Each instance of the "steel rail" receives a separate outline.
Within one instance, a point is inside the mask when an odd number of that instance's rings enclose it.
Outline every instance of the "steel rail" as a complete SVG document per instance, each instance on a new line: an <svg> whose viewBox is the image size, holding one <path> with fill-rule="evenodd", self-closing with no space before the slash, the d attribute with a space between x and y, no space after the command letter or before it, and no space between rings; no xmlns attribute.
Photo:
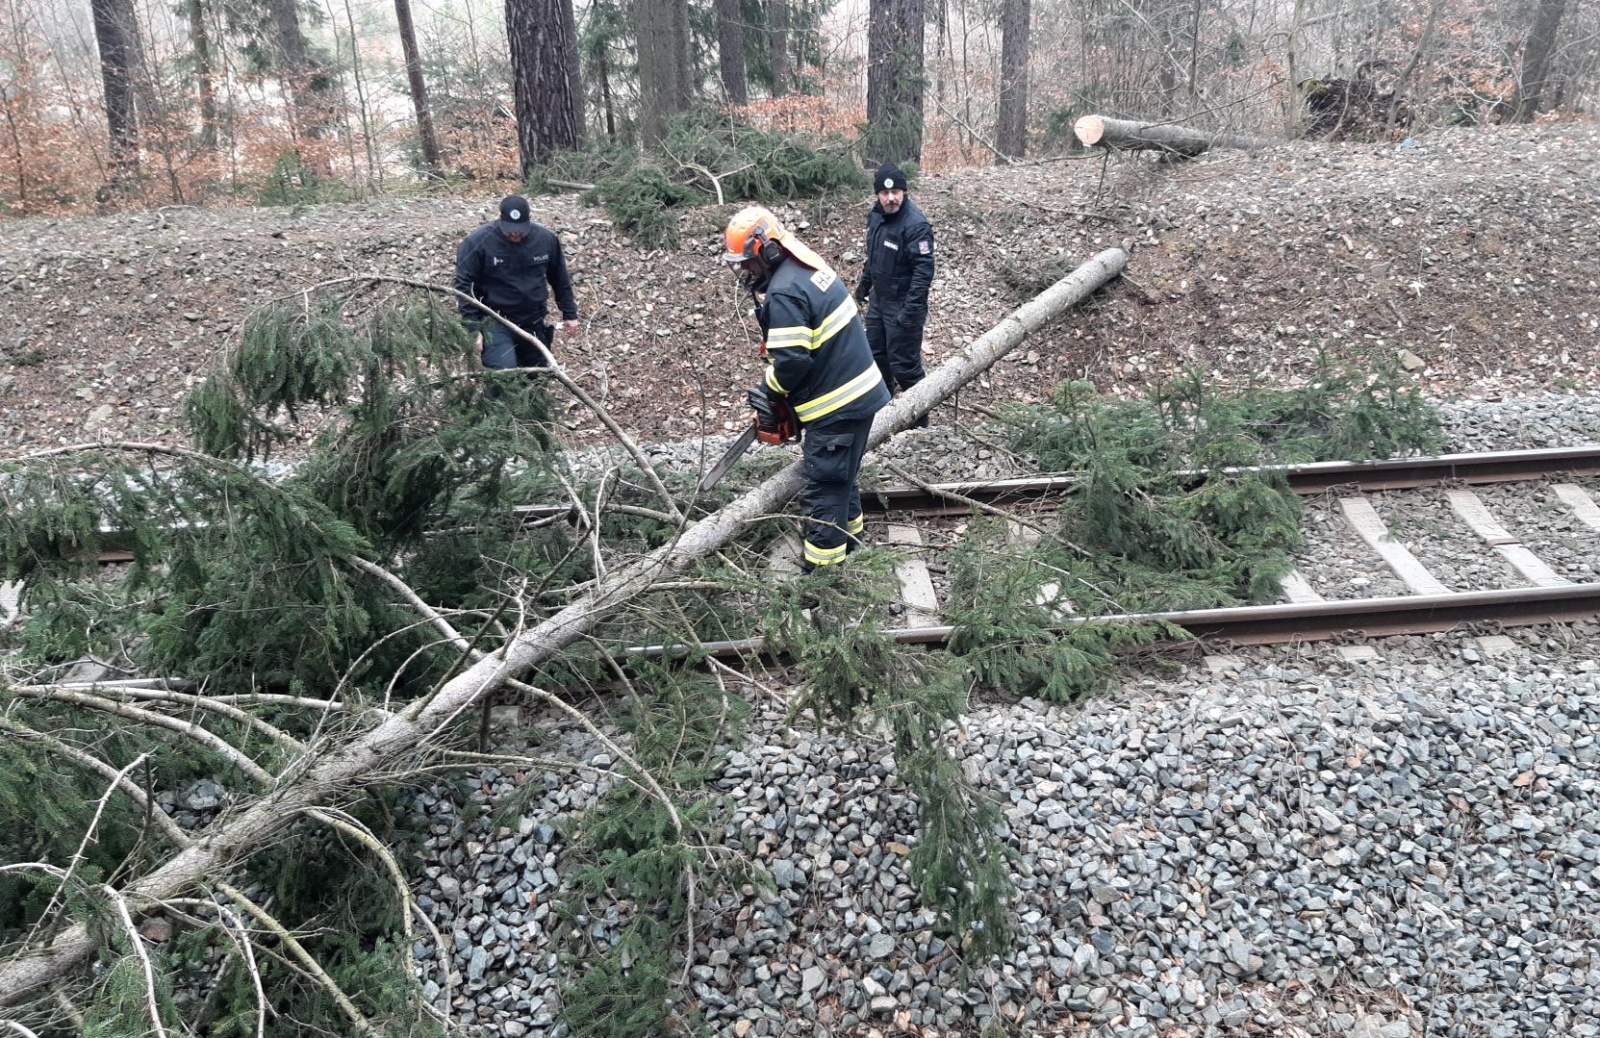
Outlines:
<svg viewBox="0 0 1600 1038"><path fill-rule="evenodd" d="M1370 491L1404 489L1453 483L1474 485L1535 479L1553 475L1573 476L1600 475L1600 446L1440 455L1355 462L1326 462L1232 470L1281 473L1297 495L1311 496L1342 488ZM945 514L969 510L958 499L1001 505L1043 500L1069 493L1078 481L1078 476L1069 473L997 480L934 484L927 488L897 486L862 490L862 510L873 513L916 512ZM528 505L515 507L514 513L524 521L577 516L572 505ZM1192 473L1198 480L1203 469Z"/></svg>
<svg viewBox="0 0 1600 1038"><path fill-rule="evenodd" d="M1054 628L1059 633L1099 624L1162 623L1182 628L1199 642L1252 645L1310 642L1345 637L1367 638L1449 631L1468 624L1488 622L1508 627L1579 621L1600 616L1600 582L1547 587L1532 587L1426 596L1409 596L1073 618ZM675 658L705 656L725 660L774 655L767 652L763 638L628 648L618 657ZM957 629L949 626L883 631L896 644L944 647Z"/></svg>
<svg viewBox="0 0 1600 1038"><path fill-rule="evenodd" d="M1237 470L1280 473L1298 495L1312 496L1343 488L1366 491L1393 490L1456 483L1473 485L1531 480L1554 475L1569 476L1600 476L1600 445L1563 448L1456 454L1356 462L1327 462ZM998 505L1048 499L1070 491L1078 479L1067 473L1031 478L939 484L927 489L906 486L862 491L862 503L864 511L964 511L957 498Z"/></svg>

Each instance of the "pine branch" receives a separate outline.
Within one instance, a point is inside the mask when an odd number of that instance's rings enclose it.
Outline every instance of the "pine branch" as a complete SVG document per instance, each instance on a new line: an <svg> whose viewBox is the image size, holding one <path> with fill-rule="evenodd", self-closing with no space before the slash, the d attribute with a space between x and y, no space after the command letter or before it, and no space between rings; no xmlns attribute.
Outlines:
<svg viewBox="0 0 1600 1038"><path fill-rule="evenodd" d="M127 773L131 768L119 771L97 757L60 740L14 721L0 713L0 730L8 731L20 738L32 739L82 767L106 778L132 800L144 816L154 822L172 844L181 849L188 848L192 842L186 833L162 810L151 803L144 790L129 778Z"/></svg>
<svg viewBox="0 0 1600 1038"><path fill-rule="evenodd" d="M79 867L85 861L87 848L96 838L100 821L113 794L127 778L128 773L144 763L148 755L141 754L117 773L97 802L95 811L65 871L61 875L59 884L22 943L22 947L26 948L33 944L40 932L46 927L64 899L64 895Z"/></svg>
<svg viewBox="0 0 1600 1038"><path fill-rule="evenodd" d="M262 734L293 754L303 754L307 748L303 743L259 717L235 706L225 697L211 697L180 692L151 689L130 689L109 683L87 682L88 683L29 685L18 689L41 695L53 693L104 692L118 696L179 705L202 711L211 711ZM298 697L279 697L294 702Z"/></svg>
<svg viewBox="0 0 1600 1038"><path fill-rule="evenodd" d="M346 994L291 932L269 913L241 891L226 882L217 882L217 888L278 939L306 976L325 990L359 1033L382 1038L382 1033L371 1024Z"/></svg>
<svg viewBox="0 0 1600 1038"><path fill-rule="evenodd" d="M181 734L222 758L248 776L260 787L269 788L275 783L274 776L233 745L198 724L85 693L59 691L46 686L23 686L10 690L21 698L70 704L126 718Z"/></svg>
<svg viewBox="0 0 1600 1038"><path fill-rule="evenodd" d="M347 284L394 283L471 303L517 338L536 349L549 367L536 369L518 369L545 373L556 379L572 396L589 409L623 447L650 481L675 523L681 525L687 522L648 456L616 421L605 407L593 398L567 374L539 339L502 315L484 305L482 301L457 290L414 279L373 273L336 278L309 286L297 293L308 304L312 291Z"/></svg>

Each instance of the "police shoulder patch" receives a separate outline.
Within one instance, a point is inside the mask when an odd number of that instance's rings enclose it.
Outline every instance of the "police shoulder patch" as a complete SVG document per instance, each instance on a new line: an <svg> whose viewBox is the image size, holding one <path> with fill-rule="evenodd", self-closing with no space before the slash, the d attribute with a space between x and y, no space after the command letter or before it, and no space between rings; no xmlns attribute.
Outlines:
<svg viewBox="0 0 1600 1038"><path fill-rule="evenodd" d="M918 252L923 255L928 255L932 253L933 242L929 239L924 239L918 242Z"/></svg>
<svg viewBox="0 0 1600 1038"><path fill-rule="evenodd" d="M810 279L819 290L826 291L837 281L837 276L832 270L824 269L813 272Z"/></svg>

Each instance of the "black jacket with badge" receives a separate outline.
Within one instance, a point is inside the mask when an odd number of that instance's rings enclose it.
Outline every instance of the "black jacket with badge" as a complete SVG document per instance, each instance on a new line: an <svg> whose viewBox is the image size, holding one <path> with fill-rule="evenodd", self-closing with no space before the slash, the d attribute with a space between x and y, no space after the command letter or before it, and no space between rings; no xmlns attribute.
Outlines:
<svg viewBox="0 0 1600 1038"><path fill-rule="evenodd" d="M459 292L472 296L527 330L544 321L551 288L564 320L577 320L578 306L558 236L546 228L532 223L526 240L514 244L500 232L498 221L488 222L469 235L458 248L454 285ZM458 311L465 322L478 323L486 316L480 308L458 298Z"/></svg>
<svg viewBox="0 0 1600 1038"><path fill-rule="evenodd" d="M929 294L935 270L933 229L920 209L908 196L899 211L892 216L884 213L881 204L874 204L867 221L867 252L862 276L855 293L857 300L866 300L870 294L872 308L886 315L897 315L920 324L926 317Z"/></svg>
<svg viewBox="0 0 1600 1038"><path fill-rule="evenodd" d="M832 269L815 270L789 257L773 271L760 314L769 366L764 381L769 392L786 396L803 426L822 421L868 418L890 402L891 396L872 357L854 299Z"/></svg>

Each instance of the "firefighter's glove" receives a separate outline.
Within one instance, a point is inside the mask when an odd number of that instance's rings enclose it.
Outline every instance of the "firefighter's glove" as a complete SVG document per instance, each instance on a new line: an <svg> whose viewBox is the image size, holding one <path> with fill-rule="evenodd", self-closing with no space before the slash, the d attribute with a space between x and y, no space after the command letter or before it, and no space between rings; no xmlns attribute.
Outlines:
<svg viewBox="0 0 1600 1038"><path fill-rule="evenodd" d="M757 438L764 443L778 445L793 442L798 439L798 422L792 407L785 397L770 394L764 383L751 388L748 395L749 402L752 409L757 430Z"/></svg>

